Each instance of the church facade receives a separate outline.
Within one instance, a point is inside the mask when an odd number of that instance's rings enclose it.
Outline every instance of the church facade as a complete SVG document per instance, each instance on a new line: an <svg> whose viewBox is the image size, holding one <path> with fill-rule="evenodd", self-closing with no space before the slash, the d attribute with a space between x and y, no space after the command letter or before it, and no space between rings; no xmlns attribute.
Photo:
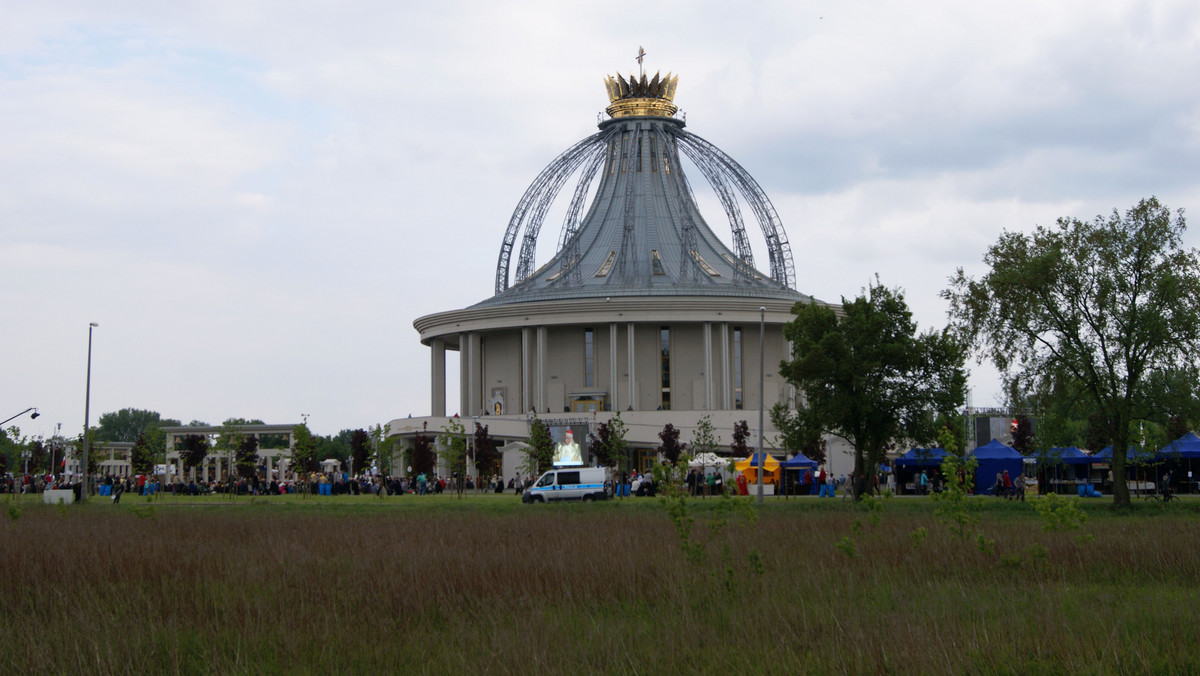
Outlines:
<svg viewBox="0 0 1200 676"><path fill-rule="evenodd" d="M620 412L638 466L652 463L659 432L669 423L682 430L680 441L688 442L701 416L708 416L727 450L733 424L744 419L751 427L751 447L758 441L758 408L792 401L794 393L777 371L790 352L782 330L796 303L820 302L796 290L792 251L777 213L759 184L734 160L705 139L689 132L674 102L678 77L606 77L609 106L597 132L566 150L538 175L517 205L501 241L493 295L472 306L424 316L413 321L423 344L429 346L431 370L430 417L391 420L389 433L403 437L441 431L449 413L487 424L492 436L520 445L534 413L554 428L575 427L574 438ZM730 229L727 239L720 239L702 216L681 162L685 157L715 191ZM560 199L567 203L553 258L540 264L534 257L550 206ZM459 359L459 402L447 410L446 359ZM766 270L758 269L745 223L757 226L767 247ZM765 418L764 445L774 451L777 433Z"/></svg>

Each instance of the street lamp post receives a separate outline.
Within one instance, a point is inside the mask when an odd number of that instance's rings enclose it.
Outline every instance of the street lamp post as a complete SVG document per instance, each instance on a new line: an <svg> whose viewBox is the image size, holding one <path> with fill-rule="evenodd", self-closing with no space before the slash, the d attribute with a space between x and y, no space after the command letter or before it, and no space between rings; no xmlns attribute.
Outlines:
<svg viewBox="0 0 1200 676"><path fill-rule="evenodd" d="M41 415L37 412L36 407L30 407L17 414L1 422L0 421L0 426L1 426L31 411L33 411L30 419L35 419Z"/></svg>
<svg viewBox="0 0 1200 676"><path fill-rule="evenodd" d="M89 327L87 369L85 400L85 416L83 432L84 437L80 473L83 479L80 495L80 502L85 502L88 494L88 457L90 445L89 426L90 402L90 382L93 328L98 327L98 323L90 322Z"/></svg>
<svg viewBox="0 0 1200 676"><path fill-rule="evenodd" d="M763 503L763 472L765 468L764 445L764 410L765 376L764 370L765 362L764 350L765 346L765 307L760 307L760 387L758 423L759 433L758 453L759 457L759 469L757 473L757 502L760 507Z"/></svg>

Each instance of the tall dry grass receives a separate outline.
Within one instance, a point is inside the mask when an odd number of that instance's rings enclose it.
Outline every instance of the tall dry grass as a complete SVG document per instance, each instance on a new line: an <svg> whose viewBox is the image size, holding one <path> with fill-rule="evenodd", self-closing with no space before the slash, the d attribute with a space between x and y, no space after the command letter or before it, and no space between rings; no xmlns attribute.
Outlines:
<svg viewBox="0 0 1200 676"><path fill-rule="evenodd" d="M401 672L804 673L1049 673L1200 672L1195 620L1200 602L1200 520L1190 511L1092 518L1084 530L1093 540L1077 544L1074 533L1043 533L1032 511L1013 508L983 513L978 527L995 544L992 554L950 536L924 507L890 504L874 528L850 505L812 507L812 501L774 504L754 523L710 534L708 506L692 502L693 531L706 548L701 564L687 560L669 518L649 501L621 504L434 508L398 501L385 505L294 508L272 505L47 508L33 505L0 525L4 673L232 673ZM833 544L854 531L862 523L852 557ZM922 526L929 535L918 544L910 534Z"/></svg>

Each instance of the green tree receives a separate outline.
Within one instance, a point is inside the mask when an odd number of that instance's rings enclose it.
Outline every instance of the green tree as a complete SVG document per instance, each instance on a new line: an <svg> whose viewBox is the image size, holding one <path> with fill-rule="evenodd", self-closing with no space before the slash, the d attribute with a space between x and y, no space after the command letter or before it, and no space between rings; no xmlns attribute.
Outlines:
<svg viewBox="0 0 1200 676"><path fill-rule="evenodd" d="M248 434L243 436L236 450L235 461L236 474L241 478L249 480L255 476L259 460L258 456L259 442L258 437L252 434Z"/></svg>
<svg viewBox="0 0 1200 676"><path fill-rule="evenodd" d="M6 429L0 429L0 476L19 465L21 453L28 447L28 440L21 436L19 427L13 425Z"/></svg>
<svg viewBox="0 0 1200 676"><path fill-rule="evenodd" d="M552 467L555 449L553 440L545 423L534 414L530 424L529 448L526 455L526 461L522 469L528 474L539 475Z"/></svg>
<svg viewBox="0 0 1200 676"><path fill-rule="evenodd" d="M449 419L438 440L441 456L445 460L455 482L456 491L461 500L463 489L463 483L465 478L467 445L465 432L465 428L459 418L455 417Z"/></svg>
<svg viewBox="0 0 1200 676"><path fill-rule="evenodd" d="M228 497L232 499L236 496L236 491L231 489L236 472L237 452L245 438L242 428L246 423L244 419L236 418L229 418L224 421L217 435L214 450L220 451L225 460L227 473L225 481L230 488L227 492Z"/></svg>
<svg viewBox="0 0 1200 676"><path fill-rule="evenodd" d="M185 471L199 466L207 456L210 448L209 438L205 435L197 434L188 434L183 436L180 452L180 458L184 466Z"/></svg>
<svg viewBox="0 0 1200 676"><path fill-rule="evenodd" d="M319 470L318 443L305 423L301 423L293 428L292 464L295 471L305 474Z"/></svg>
<svg viewBox="0 0 1200 676"><path fill-rule="evenodd" d="M475 422L473 444L476 470L480 480L478 484L482 485L482 479L500 473L501 454L495 449L495 440L489 435L488 426Z"/></svg>
<svg viewBox="0 0 1200 676"><path fill-rule="evenodd" d="M179 421L161 419L159 412L132 408L124 408L116 412L104 413L99 416L95 440L100 441L125 442L134 442L149 429L166 426L179 425Z"/></svg>
<svg viewBox="0 0 1200 676"><path fill-rule="evenodd" d="M366 430L360 429L356 429L350 434L349 441L350 457L355 472L361 473L369 469L369 465L372 448L372 442L371 437Z"/></svg>
<svg viewBox="0 0 1200 676"><path fill-rule="evenodd" d="M964 350L947 329L919 334L901 291L886 288L877 280L864 293L850 302L843 298L842 317L829 307L812 303L795 305L795 319L784 327L784 334L793 343L793 360L781 363L781 373L803 393L803 414L824 432L845 439L854 450L855 460L853 492L856 500L871 487L871 478L890 445L898 441L928 442L936 436L935 416L961 406L965 398Z"/></svg>
<svg viewBox="0 0 1200 676"><path fill-rule="evenodd" d="M428 435L423 432L415 435L413 441L411 456L411 464L413 475L425 474L428 476L432 475L436 464L436 457L433 450L433 441Z"/></svg>
<svg viewBox="0 0 1200 676"><path fill-rule="evenodd" d="M780 401L774 405L770 412L770 419L775 428L780 431L780 447L792 453L800 453L819 464L826 462L827 445L821 430L821 426L804 414L809 412L795 410Z"/></svg>
<svg viewBox="0 0 1200 676"><path fill-rule="evenodd" d="M146 442L145 435L141 434L134 443L130 453L130 461L133 474L149 474L154 466L155 455Z"/></svg>
<svg viewBox="0 0 1200 676"><path fill-rule="evenodd" d="M394 468L396 449L399 439L390 435L390 424L372 426L369 431L374 460L379 469L385 476L394 474Z"/></svg>
<svg viewBox="0 0 1200 676"><path fill-rule="evenodd" d="M716 434L715 429L708 414L701 416L698 421L692 437L691 446L696 455L707 453L716 453L720 446L720 437Z"/></svg>
<svg viewBox="0 0 1200 676"><path fill-rule="evenodd" d="M1155 382L1179 384L1172 397L1194 401L1199 373L1195 357L1200 347L1200 258L1181 244L1186 225L1182 212L1173 213L1151 197L1124 212L1086 222L1071 218L1060 218L1055 228L1037 227L1032 234L1005 232L983 257L989 271L976 281L960 269L945 292L954 325L980 356L991 359L1013 390L1027 390L1041 381L1058 383L1069 397L1078 399L1113 447L1114 506L1128 506L1127 457L1135 421L1162 418L1165 391L1153 386Z"/></svg>
<svg viewBox="0 0 1200 676"><path fill-rule="evenodd" d="M49 457L46 445L39 439L31 442L28 446L29 457L27 465L28 471L32 474L37 474L46 470L49 464ZM3 431L0 429L0 436L3 436ZM21 471L25 471L24 464Z"/></svg>

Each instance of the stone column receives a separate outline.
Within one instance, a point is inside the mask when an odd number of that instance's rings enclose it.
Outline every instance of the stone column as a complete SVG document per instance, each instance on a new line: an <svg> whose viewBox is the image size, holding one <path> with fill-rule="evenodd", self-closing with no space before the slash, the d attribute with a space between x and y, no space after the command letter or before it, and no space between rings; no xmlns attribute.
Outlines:
<svg viewBox="0 0 1200 676"><path fill-rule="evenodd" d="M533 399L530 387L529 371L531 366L530 351L530 331L529 327L522 327L521 333L520 376L520 383L519 383L521 414L528 414L532 406Z"/></svg>
<svg viewBox="0 0 1200 676"><path fill-rule="evenodd" d="M469 393L470 389L469 380L469 333L459 333L459 340L460 382L460 400L458 408L460 415L466 413L469 409Z"/></svg>
<svg viewBox="0 0 1200 676"><path fill-rule="evenodd" d="M480 344L480 335L476 332L466 333L466 346L468 374L467 379L468 392L465 398L465 409L462 414L465 417L478 415L482 407L481 395L482 383Z"/></svg>
<svg viewBox="0 0 1200 676"><path fill-rule="evenodd" d="M629 405L636 410L641 410L636 393L635 353L634 324L631 322L626 324L627 334L628 364L629 376Z"/></svg>
<svg viewBox="0 0 1200 676"><path fill-rule="evenodd" d="M547 336L547 327L538 325L537 330L536 351L537 357L536 370L536 404L538 412L543 413L546 407L545 400L545 383Z"/></svg>
<svg viewBox="0 0 1200 676"><path fill-rule="evenodd" d="M445 417L446 389L445 341L440 338L435 338L430 341L431 365L431 416Z"/></svg>
<svg viewBox="0 0 1200 676"><path fill-rule="evenodd" d="M610 409L614 411L621 411L617 398L618 381L617 350L618 343L617 338L618 325L614 322L609 326L610 336L610 385L609 389L610 395Z"/></svg>
<svg viewBox="0 0 1200 676"><path fill-rule="evenodd" d="M729 326L727 322L721 322L720 326L721 356L722 392L721 398L723 410L730 410L732 407L730 400L733 386L731 382L730 345Z"/></svg>
<svg viewBox="0 0 1200 676"><path fill-rule="evenodd" d="M705 322L703 328L704 371L705 381L705 410L712 410L713 406L713 390L712 363L712 322Z"/></svg>

